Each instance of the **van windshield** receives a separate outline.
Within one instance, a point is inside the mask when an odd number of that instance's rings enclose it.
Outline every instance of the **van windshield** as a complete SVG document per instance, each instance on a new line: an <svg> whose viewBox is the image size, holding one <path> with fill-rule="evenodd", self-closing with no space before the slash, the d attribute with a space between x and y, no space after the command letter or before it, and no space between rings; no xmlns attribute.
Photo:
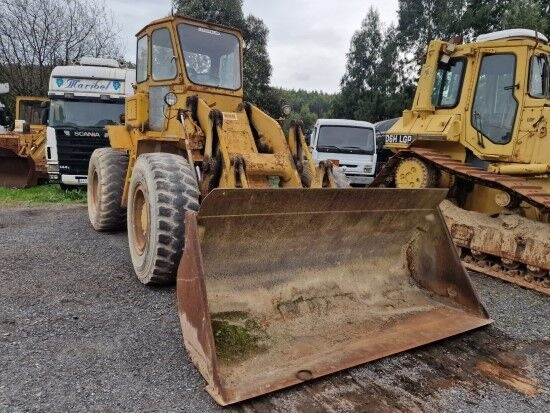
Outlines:
<svg viewBox="0 0 550 413"><path fill-rule="evenodd" d="M79 127L102 128L108 125L120 124L120 117L124 112L124 102L100 101L80 101L56 99L51 101L48 125L52 127Z"/></svg>
<svg viewBox="0 0 550 413"><path fill-rule="evenodd" d="M345 126L327 125L320 127L317 143L317 149L319 152L340 153L374 154L375 150L374 135L373 128Z"/></svg>

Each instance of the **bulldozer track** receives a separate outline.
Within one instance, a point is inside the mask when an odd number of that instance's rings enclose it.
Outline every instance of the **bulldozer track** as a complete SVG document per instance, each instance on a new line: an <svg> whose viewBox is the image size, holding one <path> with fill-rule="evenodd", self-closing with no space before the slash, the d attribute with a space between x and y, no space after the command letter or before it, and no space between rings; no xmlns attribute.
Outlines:
<svg viewBox="0 0 550 413"><path fill-rule="evenodd" d="M492 267L489 263L479 263L472 260L470 263L468 258L463 257L462 261L463 261L465 267L469 270L484 274L501 280L515 284L521 287L529 289L548 295L550 295L550 288L535 282L526 280L519 271L513 276L510 271L506 272L495 263Z"/></svg>
<svg viewBox="0 0 550 413"><path fill-rule="evenodd" d="M520 200L528 203L539 209L544 213L550 212L550 193L548 193L541 187L521 177L497 174L485 171L479 168L454 159L449 156L428 149L420 148L412 148L400 152L391 158L376 178L371 186L375 187L382 185L390 175L399 161L406 158L416 157L450 174L470 182L503 191Z"/></svg>
<svg viewBox="0 0 550 413"><path fill-rule="evenodd" d="M417 158L438 169L468 182L507 192L513 198L527 203L537 208L544 214L550 213L550 194L540 187L524 178L492 173L454 159L448 156L429 149L419 148L410 148L395 155L390 159L374 180L371 187L388 186L393 178L392 173L402 159ZM549 268L546 269L546 277L538 280L530 274L527 269L510 270L504 266L494 256L480 261L466 251L461 258L467 268L526 288L550 295L550 284ZM454 239L457 246L465 250L469 247L458 240ZM518 261L524 267L528 262Z"/></svg>

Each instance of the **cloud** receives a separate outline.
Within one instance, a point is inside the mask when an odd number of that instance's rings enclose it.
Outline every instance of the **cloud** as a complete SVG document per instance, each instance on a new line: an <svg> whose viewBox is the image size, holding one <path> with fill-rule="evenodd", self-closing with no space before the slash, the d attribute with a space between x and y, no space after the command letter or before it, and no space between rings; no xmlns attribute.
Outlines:
<svg viewBox="0 0 550 413"><path fill-rule="evenodd" d="M334 92L338 91L340 80L345 70L346 55L352 35L359 27L368 10L372 6L378 9L382 20L386 25L396 21L397 0L340 0L280 0L274 1L244 0L244 10L246 14L253 14L263 20L270 30L268 49L273 67L272 85L277 86ZM127 51L126 58L133 61L135 57L135 33L151 21L170 14L171 0L112 0L107 2L121 27Z"/></svg>

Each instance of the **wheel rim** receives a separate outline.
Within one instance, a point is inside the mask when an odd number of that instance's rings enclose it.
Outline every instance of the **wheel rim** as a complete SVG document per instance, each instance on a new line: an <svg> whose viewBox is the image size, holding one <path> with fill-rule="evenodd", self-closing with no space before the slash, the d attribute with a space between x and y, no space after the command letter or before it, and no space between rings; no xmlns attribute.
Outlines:
<svg viewBox="0 0 550 413"><path fill-rule="evenodd" d="M99 179L98 175L97 170L93 171L91 186L91 202L94 214L98 211L99 207Z"/></svg>
<svg viewBox="0 0 550 413"><path fill-rule="evenodd" d="M134 238L134 247L140 256L144 254L148 242L149 234L149 207L146 195L141 185L138 185L134 192L132 214L132 226Z"/></svg>
<svg viewBox="0 0 550 413"><path fill-rule="evenodd" d="M396 188L408 188L417 189L429 187L429 174L430 172L427 165L423 162L414 158L402 160L398 166L395 175Z"/></svg>

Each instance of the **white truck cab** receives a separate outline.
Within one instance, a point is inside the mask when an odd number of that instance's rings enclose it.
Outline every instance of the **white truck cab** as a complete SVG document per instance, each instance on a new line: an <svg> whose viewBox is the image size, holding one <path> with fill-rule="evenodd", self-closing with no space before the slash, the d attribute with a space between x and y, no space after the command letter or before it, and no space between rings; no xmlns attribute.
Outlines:
<svg viewBox="0 0 550 413"><path fill-rule="evenodd" d="M51 73L48 96L50 100L48 120L46 153L49 181L66 186L78 186L87 184L88 163L92 153L97 148L109 146L106 126L120 123L121 117L124 113L125 97L132 94L135 81L135 70L121 67L118 61L114 59L83 57L77 65L55 67Z"/></svg>
<svg viewBox="0 0 550 413"><path fill-rule="evenodd" d="M310 146L314 161L330 160L340 167L353 185L368 185L374 180L377 157L377 152L374 125L369 122L337 119L319 119L315 125L310 138Z"/></svg>

